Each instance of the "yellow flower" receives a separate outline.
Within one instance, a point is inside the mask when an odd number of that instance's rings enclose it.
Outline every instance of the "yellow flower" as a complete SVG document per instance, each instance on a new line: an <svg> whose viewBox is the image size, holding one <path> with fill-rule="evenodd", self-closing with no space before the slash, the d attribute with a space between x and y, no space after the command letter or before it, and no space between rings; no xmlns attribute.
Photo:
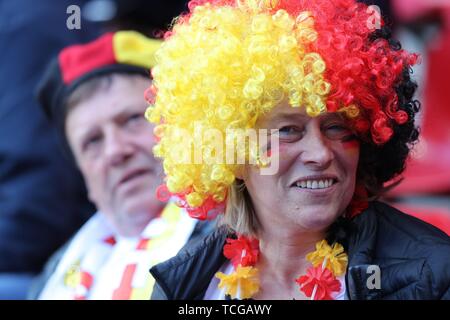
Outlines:
<svg viewBox="0 0 450 320"><path fill-rule="evenodd" d="M331 247L327 242L326 239L316 243L316 251L307 254L306 259L312 263L314 267L322 264L325 258L326 259L326 263L325 267L331 271L335 276L339 276L345 273L347 266L348 261L348 257L344 250L343 246L338 243L334 243Z"/></svg>
<svg viewBox="0 0 450 320"><path fill-rule="evenodd" d="M217 272L215 276L220 279L219 289L224 289L226 294L231 296L234 300L235 298L242 299L248 299L258 292L259 288L258 269L250 266L248 267L244 267L238 266L235 272L229 275L227 275L221 272Z"/></svg>

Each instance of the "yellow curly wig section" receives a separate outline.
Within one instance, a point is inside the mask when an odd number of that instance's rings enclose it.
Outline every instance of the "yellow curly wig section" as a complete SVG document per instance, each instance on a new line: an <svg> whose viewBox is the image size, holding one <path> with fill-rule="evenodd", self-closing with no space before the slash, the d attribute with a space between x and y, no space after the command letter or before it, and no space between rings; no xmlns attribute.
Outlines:
<svg viewBox="0 0 450 320"><path fill-rule="evenodd" d="M306 46L318 38L310 12L305 11L296 17L290 16L286 11L251 5L254 1L241 1L239 5L218 7L208 4L195 7L189 19L175 24L172 35L166 40L156 54L157 63L152 72L153 84L157 91L155 103L148 108L146 116L149 121L159 124L154 131L159 140L154 149L155 156L163 158L167 189L174 194L185 194L187 203L191 208L200 207L209 196L218 202L225 201L228 187L233 183L236 174L242 165L215 161L211 154L217 140L213 137L205 138L201 146L202 163L180 163L179 159L185 157L192 159L191 150L194 140L185 140L187 136L195 137L195 129L205 132L209 129L219 130L225 138L226 131L231 128L242 129L253 128L258 118L286 99L292 107L304 106L309 115L316 116L326 111L326 98L331 86L324 79L325 63L318 53L308 52ZM250 155L237 146L235 152L245 152L247 159Z"/></svg>

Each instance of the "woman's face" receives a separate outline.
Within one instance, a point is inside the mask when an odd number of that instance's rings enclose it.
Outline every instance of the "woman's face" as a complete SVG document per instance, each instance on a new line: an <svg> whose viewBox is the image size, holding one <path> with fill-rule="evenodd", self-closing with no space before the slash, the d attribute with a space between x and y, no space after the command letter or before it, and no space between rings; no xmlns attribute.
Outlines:
<svg viewBox="0 0 450 320"><path fill-rule="evenodd" d="M245 172L243 179L250 195L259 221L264 231L277 225L283 228L294 228L305 231L325 231L344 211L348 205L354 193L359 154L359 141L350 129L348 122L340 113L329 113L313 118L309 117L302 108L293 108L286 103L274 108L269 114L258 121L258 128L277 129L279 137L279 151L271 150L272 156L279 156L279 171L273 175L261 175L259 168L250 165Z"/></svg>

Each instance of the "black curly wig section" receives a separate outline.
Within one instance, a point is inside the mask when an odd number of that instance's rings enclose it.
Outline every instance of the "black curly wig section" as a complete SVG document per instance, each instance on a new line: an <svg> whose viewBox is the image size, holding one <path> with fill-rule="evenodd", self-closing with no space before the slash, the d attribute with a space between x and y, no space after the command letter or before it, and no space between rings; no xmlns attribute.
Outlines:
<svg viewBox="0 0 450 320"><path fill-rule="evenodd" d="M398 96L399 108L408 114L408 121L401 125L394 123L393 128L394 133L392 137L388 142L381 146L375 144L370 142L361 142L359 167L358 172L359 179L365 186L368 192L370 198L375 199L400 181L397 181L385 187L385 183L397 177L404 171L406 162L411 149L415 142L417 142L419 135L419 130L415 125L415 117L420 109L420 101L412 99L417 88L417 84L411 80L412 68L405 68L395 88L395 90ZM373 32L370 37L371 42L380 39L386 39L393 50L401 50L401 46L400 42L392 37L392 32L389 27L386 26Z"/></svg>

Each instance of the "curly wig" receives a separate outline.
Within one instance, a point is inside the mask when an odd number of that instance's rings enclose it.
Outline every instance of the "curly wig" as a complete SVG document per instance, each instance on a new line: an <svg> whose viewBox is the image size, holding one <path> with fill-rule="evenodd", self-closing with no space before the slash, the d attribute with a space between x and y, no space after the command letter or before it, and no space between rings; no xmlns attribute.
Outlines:
<svg viewBox="0 0 450 320"><path fill-rule="evenodd" d="M158 125L155 130L158 143L154 150L155 154L163 159L167 183L159 189L161 199L175 194L192 216L204 219L223 211L229 189L242 165L215 161L213 146L217 142L213 135L205 139L201 147L202 163L191 161L180 163L179 158L192 159L190 146L195 144L195 139L185 140L187 136L194 137L197 129L203 132L213 129L224 134L230 128L244 129L253 128L257 120L285 99L294 108L305 108L307 114L312 117L328 112L342 112L348 117L353 128L362 142L359 175L372 193L378 192L383 184L402 172L409 149L409 144L417 139L417 131L414 126L414 116L420 106L412 99L416 86L410 79L411 66L417 62L418 56L402 50L381 20L381 29L375 30L367 22L374 18L367 5L349 0L194 0L189 3L189 12L176 20L156 55L157 63L152 72L153 82L149 96L154 96L147 111L147 118ZM235 153L245 154L246 160L255 155L245 147L237 146Z"/></svg>

